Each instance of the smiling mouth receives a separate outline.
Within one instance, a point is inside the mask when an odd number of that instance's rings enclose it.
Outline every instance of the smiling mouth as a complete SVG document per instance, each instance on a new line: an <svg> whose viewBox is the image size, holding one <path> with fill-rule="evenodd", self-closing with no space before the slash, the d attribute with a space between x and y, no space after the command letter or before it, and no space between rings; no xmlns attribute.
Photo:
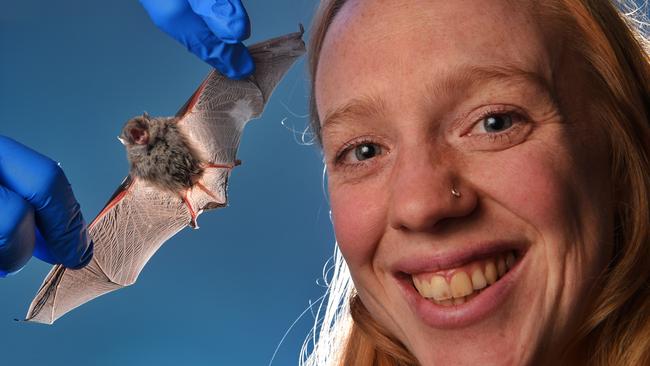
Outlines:
<svg viewBox="0 0 650 366"><path fill-rule="evenodd" d="M487 258L480 259L459 267L427 273L410 274L412 285L422 297L438 305L445 306L461 305L473 299L488 287L494 284L518 263L519 257L516 251L511 251L499 253Z"/></svg>

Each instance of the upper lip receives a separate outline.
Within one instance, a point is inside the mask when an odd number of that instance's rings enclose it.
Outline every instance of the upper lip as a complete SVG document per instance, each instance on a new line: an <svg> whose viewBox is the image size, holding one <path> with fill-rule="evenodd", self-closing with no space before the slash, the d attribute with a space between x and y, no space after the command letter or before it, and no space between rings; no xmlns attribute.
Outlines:
<svg viewBox="0 0 650 366"><path fill-rule="evenodd" d="M515 251L517 257L521 257L526 249L526 241L495 240L495 241L474 242L470 244L459 245L455 248L447 248L443 251L439 251L427 254L412 255L406 258L401 259L394 263L393 268L396 273L414 274L428 272L434 272L459 267L476 260L487 258L499 253L510 251Z"/></svg>

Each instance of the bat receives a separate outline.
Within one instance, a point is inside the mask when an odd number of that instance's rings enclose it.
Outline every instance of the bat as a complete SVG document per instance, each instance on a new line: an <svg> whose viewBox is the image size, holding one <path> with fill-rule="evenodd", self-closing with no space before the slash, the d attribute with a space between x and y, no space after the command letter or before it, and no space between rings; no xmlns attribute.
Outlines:
<svg viewBox="0 0 650 366"><path fill-rule="evenodd" d="M255 62L256 69L253 75L244 80L232 80L213 70L174 117L151 117L147 114L128 120L118 138L125 145L130 166L129 174L97 216L88 227L88 232L94 243L94 256L86 266L76 270L57 265L49 272L29 308L25 321L50 324L71 310L99 296L134 283L143 268L163 243L187 226L197 228L196 219L203 211L223 207L227 204L227 184L231 170L240 163L236 155L242 131L248 120L260 117L273 90L297 58L306 51L302 37L304 30L301 24L299 31L249 46L249 50Z"/></svg>

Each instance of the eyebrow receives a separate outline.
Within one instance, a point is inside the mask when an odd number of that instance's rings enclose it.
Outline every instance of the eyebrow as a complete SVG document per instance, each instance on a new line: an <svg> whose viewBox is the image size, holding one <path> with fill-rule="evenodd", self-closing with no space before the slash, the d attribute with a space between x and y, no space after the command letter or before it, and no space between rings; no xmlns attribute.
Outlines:
<svg viewBox="0 0 650 366"><path fill-rule="evenodd" d="M552 90L550 83L543 76L536 72L526 70L514 65L484 66L476 66L462 66L452 73L435 82L427 82L425 89L432 98L455 93L468 88L473 88L486 83L496 81L519 80L534 84L546 91ZM371 95L365 95L360 97L352 99L340 107L327 114L323 120L321 129L323 133L335 126L353 119L378 117L384 114L385 106L384 100L380 97ZM555 93L549 93L552 97Z"/></svg>
<svg viewBox="0 0 650 366"><path fill-rule="evenodd" d="M382 98L376 96L366 95L358 98L354 98L349 101L326 116L323 121L321 130L325 132L334 126L339 125L349 120L353 120L361 117L366 118L378 117L384 114L385 104Z"/></svg>

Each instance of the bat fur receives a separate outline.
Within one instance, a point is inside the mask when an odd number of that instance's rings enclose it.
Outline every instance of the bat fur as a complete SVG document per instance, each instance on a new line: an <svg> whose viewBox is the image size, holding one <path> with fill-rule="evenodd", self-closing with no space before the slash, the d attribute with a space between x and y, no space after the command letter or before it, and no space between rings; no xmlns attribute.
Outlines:
<svg viewBox="0 0 650 366"><path fill-rule="evenodd" d="M120 135L120 140L125 145L130 166L130 175L135 178L141 178L151 184L182 196L182 192L192 187L203 172L198 153L191 147L187 137L178 129L178 117L164 118L153 118L146 114L133 118L126 123Z"/></svg>

